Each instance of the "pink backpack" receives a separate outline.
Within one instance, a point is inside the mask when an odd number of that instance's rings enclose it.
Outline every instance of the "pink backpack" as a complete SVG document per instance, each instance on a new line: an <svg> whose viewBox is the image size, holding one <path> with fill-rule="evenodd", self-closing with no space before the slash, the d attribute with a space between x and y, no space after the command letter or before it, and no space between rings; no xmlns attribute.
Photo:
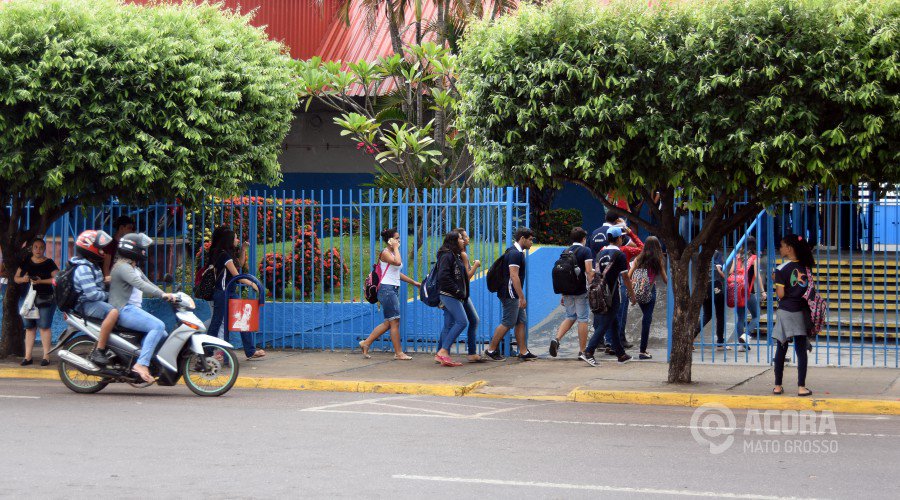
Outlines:
<svg viewBox="0 0 900 500"><path fill-rule="evenodd" d="M379 261L374 264L372 272L366 277L364 284L364 296L367 302L374 304L378 302L377 294L382 277L383 277L379 259Z"/></svg>
<svg viewBox="0 0 900 500"><path fill-rule="evenodd" d="M805 292L803 298L808 304L810 316L810 329L807 336L814 337L822 332L827 315L827 304L825 300L818 291L815 284L810 268L806 268L808 284Z"/></svg>

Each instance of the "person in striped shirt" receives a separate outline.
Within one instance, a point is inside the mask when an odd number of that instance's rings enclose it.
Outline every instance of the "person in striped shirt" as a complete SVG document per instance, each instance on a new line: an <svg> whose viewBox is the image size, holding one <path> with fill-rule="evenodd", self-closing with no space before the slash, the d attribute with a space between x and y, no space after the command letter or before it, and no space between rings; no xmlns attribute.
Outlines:
<svg viewBox="0 0 900 500"><path fill-rule="evenodd" d="M90 356L90 360L101 365L106 365L111 357L106 352L106 344L110 335L118 320L118 311L108 303L109 294L105 289L105 279L101 266L104 260L105 248L112 244L112 238L106 233L102 231L89 230L84 232L77 238L75 247L76 257L69 260L69 265L77 266L74 272L72 282L78 295L78 299L74 307L75 311L89 318L102 321L96 347Z"/></svg>

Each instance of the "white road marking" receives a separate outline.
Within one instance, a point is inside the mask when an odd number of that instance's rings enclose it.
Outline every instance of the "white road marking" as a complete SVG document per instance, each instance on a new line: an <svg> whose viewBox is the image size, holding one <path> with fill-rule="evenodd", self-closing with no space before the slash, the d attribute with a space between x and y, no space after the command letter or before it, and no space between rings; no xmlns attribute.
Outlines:
<svg viewBox="0 0 900 500"><path fill-rule="evenodd" d="M643 428L670 429L687 430L694 429L724 431L743 432L745 428L708 427L684 425L660 424L643 424L620 422L571 421L547 419L517 419L499 418L487 416L449 414L436 414L430 413L426 414L346 410L308 408L300 411L380 416L419 417L444 418L467 420L480 420L510 422L521 422L545 424L580 425L606 427L620 427ZM900 434L847 433L838 432L837 434L828 433L827 436L843 436L889 438L900 438ZM800 431L796 435L819 435L815 432ZM755 433L754 429L749 429L749 433ZM400 407L406 409L412 408Z"/></svg>
<svg viewBox="0 0 900 500"><path fill-rule="evenodd" d="M21 399L40 399L40 397L36 396L30 396L10 395L0 395L0 398Z"/></svg>
<svg viewBox="0 0 900 500"><path fill-rule="evenodd" d="M300 410L303 411L318 411L341 407L377 402L401 399L407 399L410 397L400 395L402 396L396 396L354 401L307 408Z"/></svg>
<svg viewBox="0 0 900 500"><path fill-rule="evenodd" d="M492 410L496 407L477 405L470 405L457 403L453 403L442 401L434 401L419 399L409 399L408 401L424 402L425 403L464 407L481 409Z"/></svg>
<svg viewBox="0 0 900 500"><path fill-rule="evenodd" d="M520 481L471 478L409 475L398 474L391 477L395 479L487 485L530 487L579 490L601 491L623 493L649 494L706 497L727 498L761 500L780 500L795 499L800 497L787 497L753 494L666 489L623 487L600 485L560 483Z"/></svg>
<svg viewBox="0 0 900 500"><path fill-rule="evenodd" d="M465 416L460 414L436 410L425 409L421 408L409 407L380 402L373 402L372 405L389 407L394 408L415 411L422 411L439 415L443 416L454 417L463 417Z"/></svg>

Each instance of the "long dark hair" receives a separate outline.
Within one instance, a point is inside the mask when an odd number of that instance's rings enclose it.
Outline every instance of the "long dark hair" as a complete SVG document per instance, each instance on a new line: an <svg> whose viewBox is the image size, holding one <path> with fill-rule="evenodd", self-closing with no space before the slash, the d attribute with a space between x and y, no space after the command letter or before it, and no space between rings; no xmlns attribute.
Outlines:
<svg viewBox="0 0 900 500"><path fill-rule="evenodd" d="M438 252L449 251L456 255L460 255L462 251L459 245L460 233L454 230L449 232L445 235L443 243Z"/></svg>
<svg viewBox="0 0 900 500"><path fill-rule="evenodd" d="M237 256L237 249L234 243L236 236L235 232L230 229L223 229L221 232L215 246L211 246L210 251L210 257L212 262L216 261L221 253L226 253L229 257L234 258Z"/></svg>
<svg viewBox="0 0 900 500"><path fill-rule="evenodd" d="M635 258L635 269L645 268L651 271L655 274L661 274L663 263L663 254L661 245L657 237L651 236L646 239L642 252Z"/></svg>
<svg viewBox="0 0 900 500"><path fill-rule="evenodd" d="M792 248L798 261L802 266L811 268L815 266L815 259L811 248L807 242L802 237L795 234L788 234L782 238L782 244L786 244Z"/></svg>

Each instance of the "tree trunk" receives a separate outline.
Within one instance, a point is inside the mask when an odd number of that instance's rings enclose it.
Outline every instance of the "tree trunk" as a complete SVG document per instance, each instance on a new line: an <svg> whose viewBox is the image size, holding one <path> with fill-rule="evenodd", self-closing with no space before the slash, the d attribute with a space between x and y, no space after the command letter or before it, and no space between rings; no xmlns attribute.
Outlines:
<svg viewBox="0 0 900 500"><path fill-rule="evenodd" d="M0 337L0 360L10 355L19 356L24 355L24 330L21 317L18 310L19 290L13 279L19 265L21 251L16 250L18 246L18 240L10 243L0 243L7 275L8 283L3 302L3 313Z"/></svg>
<svg viewBox="0 0 900 500"><path fill-rule="evenodd" d="M693 341L693 333L699 322L699 309L693 310L690 299L689 274L686 267L677 265L673 262L671 266L671 279L673 294L673 304L672 339L668 377L668 383L691 383L691 376Z"/></svg>

